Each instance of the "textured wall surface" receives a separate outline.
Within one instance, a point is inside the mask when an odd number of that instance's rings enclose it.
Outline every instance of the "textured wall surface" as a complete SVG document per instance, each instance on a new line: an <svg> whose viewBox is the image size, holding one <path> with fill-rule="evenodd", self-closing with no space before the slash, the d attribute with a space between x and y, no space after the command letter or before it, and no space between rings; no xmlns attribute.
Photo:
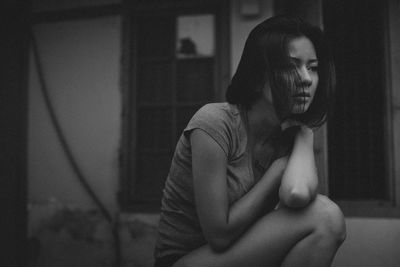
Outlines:
<svg viewBox="0 0 400 267"><path fill-rule="evenodd" d="M35 25L34 30L40 54L44 76L54 110L66 140L78 165L89 184L112 214L117 212L116 194L118 187L118 154L120 134L121 105L119 81L120 69L120 16L91 19L55 22ZM65 204L78 205L83 209L96 207L83 189L71 167L56 135L43 99L33 58L31 58L29 82L28 169L28 201L39 202L55 197Z"/></svg>

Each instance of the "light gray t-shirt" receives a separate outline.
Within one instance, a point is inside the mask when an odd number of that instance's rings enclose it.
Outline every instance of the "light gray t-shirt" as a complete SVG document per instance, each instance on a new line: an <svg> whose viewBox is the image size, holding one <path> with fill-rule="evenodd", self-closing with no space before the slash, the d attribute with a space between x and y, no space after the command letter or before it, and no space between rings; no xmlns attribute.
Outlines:
<svg viewBox="0 0 400 267"><path fill-rule="evenodd" d="M177 144L163 193L161 210L155 254L156 258L172 254L186 254L207 243L201 229L196 211L193 186L192 163L190 137L191 130L201 129L214 139L226 154L228 160L227 173L228 196L230 205L248 192L256 182L253 175L251 158L246 151L247 139L245 124L242 120L238 106L227 103L212 103L204 106L194 115L183 132Z"/></svg>

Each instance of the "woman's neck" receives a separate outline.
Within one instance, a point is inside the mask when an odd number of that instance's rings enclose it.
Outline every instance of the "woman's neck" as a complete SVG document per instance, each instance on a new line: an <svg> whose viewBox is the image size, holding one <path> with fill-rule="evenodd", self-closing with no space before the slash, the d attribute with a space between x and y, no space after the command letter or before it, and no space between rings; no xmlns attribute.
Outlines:
<svg viewBox="0 0 400 267"><path fill-rule="evenodd" d="M264 99L260 99L259 101L255 102L247 112L248 133L255 144L268 140L276 131L280 129L280 122L278 118L274 107L272 103Z"/></svg>

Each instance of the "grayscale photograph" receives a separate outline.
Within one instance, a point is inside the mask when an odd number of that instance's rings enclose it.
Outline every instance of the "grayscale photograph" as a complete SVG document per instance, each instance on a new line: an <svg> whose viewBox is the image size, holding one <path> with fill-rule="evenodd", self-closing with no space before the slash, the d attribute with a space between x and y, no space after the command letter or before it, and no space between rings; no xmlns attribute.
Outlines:
<svg viewBox="0 0 400 267"><path fill-rule="evenodd" d="M400 267L400 0L5 0L0 5L2 10L1 69L0 111L1 177L0 195L5 212L1 221L1 266L8 267L363 267Z"/></svg>

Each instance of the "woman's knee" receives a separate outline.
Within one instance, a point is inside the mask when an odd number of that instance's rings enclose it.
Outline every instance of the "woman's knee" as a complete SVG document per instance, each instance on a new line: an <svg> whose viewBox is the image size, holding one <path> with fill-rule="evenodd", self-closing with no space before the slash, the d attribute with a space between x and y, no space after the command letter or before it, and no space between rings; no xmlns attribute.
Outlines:
<svg viewBox="0 0 400 267"><path fill-rule="evenodd" d="M338 206L332 201L327 197L322 195L318 195L312 204L310 204L310 209L312 210L314 226L317 233L329 238L333 239L339 243L341 243L345 240L346 236L346 227L344 217L342 212Z"/></svg>

